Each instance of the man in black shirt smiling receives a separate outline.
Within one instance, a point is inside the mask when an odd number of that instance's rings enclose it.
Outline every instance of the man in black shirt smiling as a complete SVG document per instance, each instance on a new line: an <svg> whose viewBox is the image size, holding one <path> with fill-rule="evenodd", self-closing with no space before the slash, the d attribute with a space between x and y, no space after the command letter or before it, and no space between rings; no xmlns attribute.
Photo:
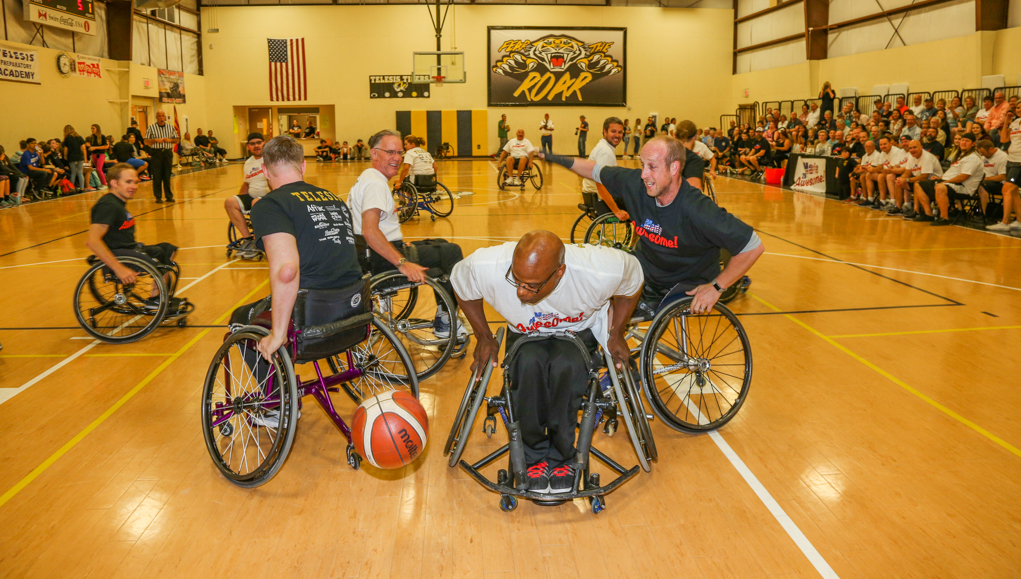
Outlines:
<svg viewBox="0 0 1021 579"><path fill-rule="evenodd" d="M252 207L251 215L257 246L266 251L271 287L270 308L272 319L272 333L261 340L258 349L267 358L286 342L289 323L299 289L340 289L358 281L362 274L357 258L351 213L342 199L333 193L302 181L306 166L302 146L289 136L277 136L263 146L264 172L273 190ZM260 311L265 311L266 300L240 307L231 318L246 323Z"/></svg>
<svg viewBox="0 0 1021 579"><path fill-rule="evenodd" d="M581 176L596 181L627 206L639 237L635 252L645 274L645 286L640 307L647 314L652 313L665 295L693 296L692 313L704 313L710 310L727 287L740 280L764 251L764 246L752 228L720 207L682 178L686 149L679 140L668 137L658 137L648 142L641 151L642 168L605 167L595 162L556 155L545 155L547 160L560 164ZM733 256L725 268L720 272L720 248L728 250Z"/></svg>

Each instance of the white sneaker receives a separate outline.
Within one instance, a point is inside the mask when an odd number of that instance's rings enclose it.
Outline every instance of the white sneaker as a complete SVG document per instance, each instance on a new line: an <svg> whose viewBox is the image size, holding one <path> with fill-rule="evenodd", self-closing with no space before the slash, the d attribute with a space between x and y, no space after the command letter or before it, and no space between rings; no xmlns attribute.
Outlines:
<svg viewBox="0 0 1021 579"><path fill-rule="evenodd" d="M986 226L985 229L991 231L999 231L1004 232L1009 231L1013 228L1011 226L1005 223L1001 222L996 223L991 225ZM1021 228L1020 224L1017 228Z"/></svg>
<svg viewBox="0 0 1021 579"><path fill-rule="evenodd" d="M1021 221L1015 220L1010 224L1009 228L1012 230L1021 230Z"/></svg>

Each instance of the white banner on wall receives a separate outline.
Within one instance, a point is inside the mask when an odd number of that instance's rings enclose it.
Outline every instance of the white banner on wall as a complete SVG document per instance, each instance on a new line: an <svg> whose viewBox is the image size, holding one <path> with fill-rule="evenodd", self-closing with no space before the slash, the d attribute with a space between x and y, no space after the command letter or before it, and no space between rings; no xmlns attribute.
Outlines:
<svg viewBox="0 0 1021 579"><path fill-rule="evenodd" d="M77 54L75 56L77 64L76 71L78 76L89 78L98 79L102 79L101 58Z"/></svg>
<svg viewBox="0 0 1021 579"><path fill-rule="evenodd" d="M821 193L825 195L826 189L826 172L827 164L825 158L798 158L798 165L795 169L794 178L791 188L798 191Z"/></svg>
<svg viewBox="0 0 1021 579"><path fill-rule="evenodd" d="M41 84L39 72L39 59L38 52L33 50L26 50L0 45L0 80L32 83Z"/></svg>

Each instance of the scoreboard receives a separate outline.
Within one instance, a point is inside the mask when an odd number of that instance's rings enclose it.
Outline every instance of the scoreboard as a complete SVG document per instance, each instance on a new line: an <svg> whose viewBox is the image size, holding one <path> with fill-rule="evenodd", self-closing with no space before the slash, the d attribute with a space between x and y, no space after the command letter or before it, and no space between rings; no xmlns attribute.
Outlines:
<svg viewBox="0 0 1021 579"><path fill-rule="evenodd" d="M32 22L67 29L77 33L96 35L96 18L93 0L24 0L25 19Z"/></svg>

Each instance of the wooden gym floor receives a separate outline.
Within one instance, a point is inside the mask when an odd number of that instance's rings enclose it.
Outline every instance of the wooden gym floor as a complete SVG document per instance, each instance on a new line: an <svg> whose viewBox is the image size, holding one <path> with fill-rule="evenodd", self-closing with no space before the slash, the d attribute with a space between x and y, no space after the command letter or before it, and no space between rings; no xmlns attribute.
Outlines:
<svg viewBox="0 0 1021 579"><path fill-rule="evenodd" d="M526 503L510 514L499 511L498 498L444 463L442 445L468 378L468 361L454 360L422 386L422 400L430 414L431 436L424 459L402 471L351 470L344 461L345 441L314 405L306 405L291 457L272 482L253 491L235 488L219 475L206 452L199 426L198 401L203 377L232 308L268 293L265 263L226 260L223 201L242 181L239 163L175 178L176 204L156 205L146 184L129 206L137 217L139 240L175 242L189 298L197 305L190 327L160 329L136 344L113 346L92 342L75 324L71 304L74 285L85 269L84 235L94 194L0 211L0 442L0 577L466 577L503 578L634 577L1017 577L1021 576L1021 436L1018 348L1021 343L1021 240L958 227L932 228L818 198L736 180L718 180L720 203L758 229L768 251L752 271L753 286L731 304L750 335L755 365L753 388L740 414L716 435L681 435L653 421L661 459L607 499L608 510L594 517L583 503L544 508ZM403 227L407 237L444 237L460 243L467 253L541 227L567 235L580 200L578 179L555 166L542 191L498 192L493 165L486 161L441 162L440 178L455 191L468 191L449 219L416 218ZM364 164L309 164L308 180L345 196ZM622 432L611 440L599 433L595 443L628 467L636 463ZM474 461L503 441L475 432L465 457Z"/></svg>

